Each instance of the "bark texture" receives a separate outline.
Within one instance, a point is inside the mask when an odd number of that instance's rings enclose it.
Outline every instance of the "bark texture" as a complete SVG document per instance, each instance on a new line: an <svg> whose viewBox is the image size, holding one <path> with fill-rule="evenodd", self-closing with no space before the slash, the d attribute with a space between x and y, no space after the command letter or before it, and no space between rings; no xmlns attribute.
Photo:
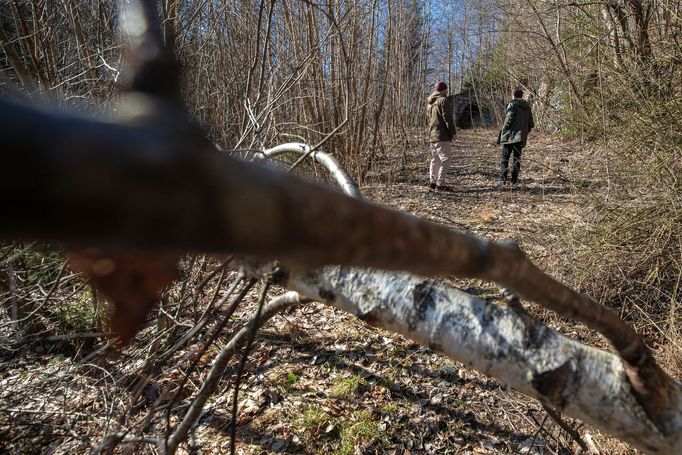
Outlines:
<svg viewBox="0 0 682 455"><path fill-rule="evenodd" d="M430 280L403 273L394 273L345 267L327 267L308 275L291 274L284 285L303 295L351 313L370 324L399 333L501 381L513 388L565 414L582 420L648 453L682 454L682 408L671 415L670 432L664 435L650 420L635 397L622 361L617 355L572 340L509 307L485 302L459 290L441 286ZM674 383L671 393L682 397L682 383Z"/></svg>

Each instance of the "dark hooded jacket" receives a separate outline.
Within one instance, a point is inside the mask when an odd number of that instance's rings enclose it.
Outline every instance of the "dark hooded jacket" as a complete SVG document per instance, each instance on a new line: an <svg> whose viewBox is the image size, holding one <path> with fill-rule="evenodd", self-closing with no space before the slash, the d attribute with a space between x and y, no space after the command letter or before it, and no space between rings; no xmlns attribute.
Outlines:
<svg viewBox="0 0 682 455"><path fill-rule="evenodd" d="M456 134L456 129L454 117L454 111L453 104L450 99L441 92L433 92L428 98L427 112L429 119L429 141L432 143L444 141L451 141Z"/></svg>
<svg viewBox="0 0 682 455"><path fill-rule="evenodd" d="M524 99L516 98L509 103L506 108L506 114L504 123L500 133L498 143L503 144L515 144L519 143L525 146L528 134L534 126L534 122L530 106Z"/></svg>

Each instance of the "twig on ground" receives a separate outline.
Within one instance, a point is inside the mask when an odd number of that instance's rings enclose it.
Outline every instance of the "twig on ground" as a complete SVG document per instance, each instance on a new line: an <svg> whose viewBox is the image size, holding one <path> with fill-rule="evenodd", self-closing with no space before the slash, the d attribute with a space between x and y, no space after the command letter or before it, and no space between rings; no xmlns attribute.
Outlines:
<svg viewBox="0 0 682 455"><path fill-rule="evenodd" d="M200 417L205 404L215 391L229 361L237 351L246 341L251 331L251 324L248 324L232 337L215 359L212 367L202 385L200 390L181 422L176 428L171 436L164 442L165 454L174 454L180 442L185 439ZM273 299L263 308L260 320L261 326L278 313L292 306L311 301L308 299L299 297L298 293L290 291Z"/></svg>
<svg viewBox="0 0 682 455"><path fill-rule="evenodd" d="M256 280L250 279L244 286L240 292L235 298L231 305L228 309L226 314L221 321L213 330L207 341L203 343L199 352L191 354L193 358L190 366L186 369L182 380L176 389L176 392L166 406L166 439L171 433L170 418L174 403L176 402L185 385L188 381L191 373L198 363L203 355L216 340L248 293L255 284ZM227 300L229 294L223 299Z"/></svg>
<svg viewBox="0 0 682 455"><path fill-rule="evenodd" d="M551 408L543 404L543 408L547 413L555 422L560 427L576 442L583 451L587 451L588 447L581 437L578 431L577 431L562 418L561 414L557 412Z"/></svg>
<svg viewBox="0 0 682 455"><path fill-rule="evenodd" d="M241 379L248 356L256 333L259 327L261 314L266 296L271 284L270 282L265 282L257 304L256 314L248 326L249 333L241 359L237 369L234 387L231 416L230 439L230 453L234 455L236 446L236 421L238 406L238 398Z"/></svg>

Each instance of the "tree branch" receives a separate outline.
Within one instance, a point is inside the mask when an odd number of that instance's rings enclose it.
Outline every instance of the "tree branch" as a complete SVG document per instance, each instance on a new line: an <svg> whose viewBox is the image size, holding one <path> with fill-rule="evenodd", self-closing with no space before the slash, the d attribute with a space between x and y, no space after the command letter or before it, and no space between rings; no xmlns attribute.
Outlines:
<svg viewBox="0 0 682 455"><path fill-rule="evenodd" d="M214 361L210 371L192 404L180 423L165 444L165 454L174 454L181 441L185 439L200 417L205 404L215 391L229 361L234 355L246 342L253 329L250 322L238 332L234 336L222 349ZM271 300L263 309L259 319L259 327L264 324L275 315L297 304L303 303L306 299L300 300L298 293L290 291Z"/></svg>
<svg viewBox="0 0 682 455"><path fill-rule="evenodd" d="M563 413L580 419L648 453L671 454L682 453L682 408L671 410L668 432L663 432L648 418L635 398L624 367L617 355L574 341L530 318L523 312L511 307L488 303L459 290L441 286L430 280L400 273L341 267L327 267L308 274L291 273L283 275L281 284L310 298L351 313L371 325L399 333L433 350L444 354L490 376L495 377L511 387ZM682 383L673 383L667 393L682 397ZM264 274L258 267L251 265L248 271L256 276Z"/></svg>
<svg viewBox="0 0 682 455"><path fill-rule="evenodd" d="M309 156L327 169L338 185L340 186L344 193L352 197L358 198L362 197L358 188L355 183L345 170L333 156L319 150L315 151L309 145L301 143L286 143L263 151L256 154L256 158L272 158L287 153L293 153L301 155L304 157Z"/></svg>
<svg viewBox="0 0 682 455"><path fill-rule="evenodd" d="M221 156L179 112L142 95L130 95L120 109L122 118L113 123L57 114L0 101L0 133L5 139L0 170L0 198L6 222L0 223L0 237L11 239L38 239L63 242L69 245L184 252L188 251L231 252L283 259L294 266L310 269L329 263L407 271L433 277L442 274L493 280L557 313L584 323L608 337L625 362L635 394L646 413L664 434L673 431L678 424L673 418L682 406L673 380L659 367L639 336L611 311L559 283L534 266L514 244L494 243L396 211L342 195L338 192L268 169Z"/></svg>

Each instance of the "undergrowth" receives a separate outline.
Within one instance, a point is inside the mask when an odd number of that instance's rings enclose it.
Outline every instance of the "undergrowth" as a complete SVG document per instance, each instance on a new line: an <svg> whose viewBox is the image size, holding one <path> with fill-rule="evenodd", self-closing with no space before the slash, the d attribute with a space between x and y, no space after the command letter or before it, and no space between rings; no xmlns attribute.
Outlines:
<svg viewBox="0 0 682 455"><path fill-rule="evenodd" d="M598 301L613 308L645 337L650 345L671 347L664 352L678 353L662 360L674 371L681 372L679 357L682 353L682 304L682 165L682 104L676 95L666 99L641 97L629 92L614 90L605 94L603 109L611 115L595 113L593 134L600 133L600 138L592 143L594 164L600 171L605 184L598 189L585 192L584 224L575 227L567 237L565 249L570 252L565 258L563 272L575 285Z"/></svg>

